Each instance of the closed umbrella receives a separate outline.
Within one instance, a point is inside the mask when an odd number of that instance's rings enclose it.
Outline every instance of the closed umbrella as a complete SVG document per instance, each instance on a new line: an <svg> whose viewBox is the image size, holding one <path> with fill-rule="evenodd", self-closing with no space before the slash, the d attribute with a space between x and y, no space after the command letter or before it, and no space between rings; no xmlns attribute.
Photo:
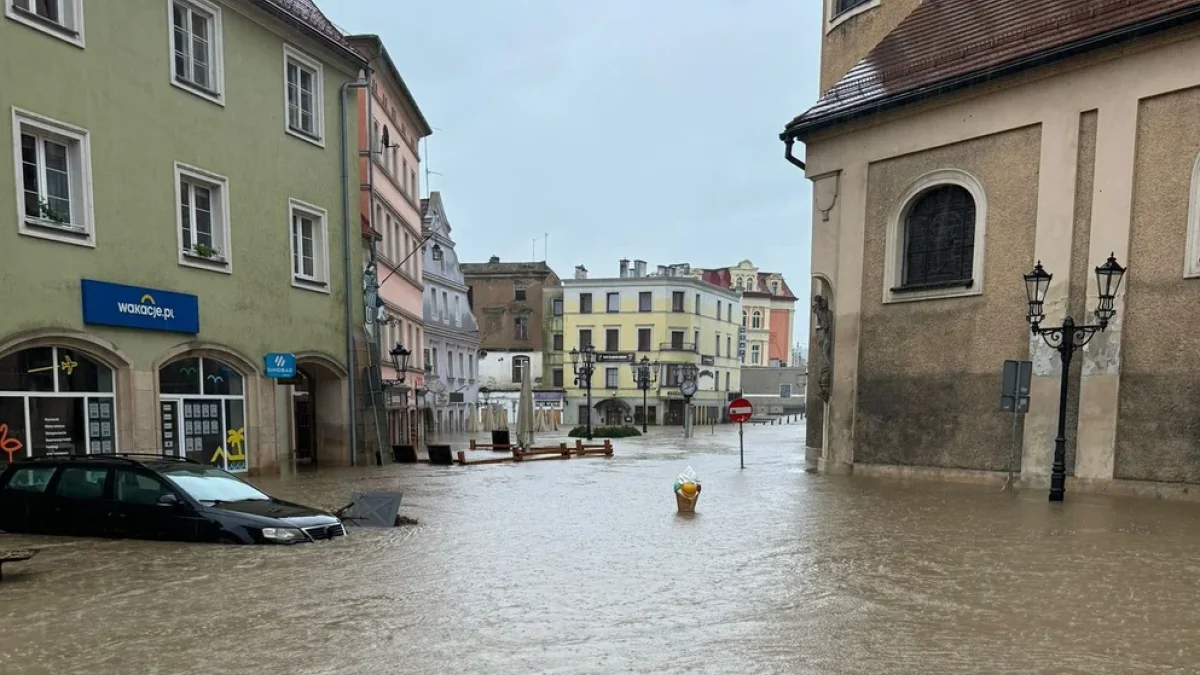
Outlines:
<svg viewBox="0 0 1200 675"><path fill-rule="evenodd" d="M523 371L522 381L517 413L517 428L518 444L525 449L532 446L534 438L534 410L530 368L526 367Z"/></svg>

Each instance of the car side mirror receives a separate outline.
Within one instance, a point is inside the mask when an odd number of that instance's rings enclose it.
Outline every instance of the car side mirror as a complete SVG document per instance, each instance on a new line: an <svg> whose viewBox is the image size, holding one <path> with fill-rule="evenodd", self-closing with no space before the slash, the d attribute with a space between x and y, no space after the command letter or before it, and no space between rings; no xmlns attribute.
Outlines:
<svg viewBox="0 0 1200 675"><path fill-rule="evenodd" d="M181 503L176 495L172 494L163 494L157 501L158 506L171 507L177 507L181 505Z"/></svg>

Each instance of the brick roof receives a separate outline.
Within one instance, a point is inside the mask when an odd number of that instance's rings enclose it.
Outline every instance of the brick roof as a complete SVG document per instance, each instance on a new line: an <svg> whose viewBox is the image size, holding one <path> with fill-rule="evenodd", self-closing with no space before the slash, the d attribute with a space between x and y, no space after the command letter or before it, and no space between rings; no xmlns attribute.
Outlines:
<svg viewBox="0 0 1200 675"><path fill-rule="evenodd" d="M781 137L785 140L840 123L929 98L1065 58L1116 44L1200 19L1200 0L926 0L899 24L871 52L804 113L789 123Z"/></svg>
<svg viewBox="0 0 1200 675"><path fill-rule="evenodd" d="M519 276L543 276L548 277L556 273L544 262L489 262L487 263L460 263L460 269L465 277Z"/></svg>

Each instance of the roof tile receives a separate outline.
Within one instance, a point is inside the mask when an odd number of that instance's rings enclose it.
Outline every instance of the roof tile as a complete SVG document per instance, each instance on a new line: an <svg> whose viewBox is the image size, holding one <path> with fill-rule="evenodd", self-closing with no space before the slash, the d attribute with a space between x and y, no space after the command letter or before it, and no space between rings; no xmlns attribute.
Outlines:
<svg viewBox="0 0 1200 675"><path fill-rule="evenodd" d="M1131 29L1160 30L1200 18L1200 0L928 0L917 7L860 62L816 102L814 106L790 123L783 137L793 137L893 106L937 95L940 87L963 79L980 78L1005 68L1016 69L1037 65L1032 59L1057 53L1065 56L1105 46L1104 37L1118 38Z"/></svg>

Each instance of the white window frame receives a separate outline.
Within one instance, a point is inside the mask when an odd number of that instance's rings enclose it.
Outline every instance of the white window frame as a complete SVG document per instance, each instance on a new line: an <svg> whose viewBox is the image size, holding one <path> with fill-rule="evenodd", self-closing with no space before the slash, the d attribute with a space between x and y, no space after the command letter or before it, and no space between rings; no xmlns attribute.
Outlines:
<svg viewBox="0 0 1200 675"><path fill-rule="evenodd" d="M289 267L293 287L327 294L331 293L330 284L330 273L328 219L328 214L326 210L318 206L290 197L288 204L288 233L291 255L289 259ZM314 219L314 239L320 238L314 242L314 268L315 276L305 276L295 271L296 242L293 231L295 217L300 215Z"/></svg>
<svg viewBox="0 0 1200 675"><path fill-rule="evenodd" d="M834 16L837 0L825 0L826 34L828 34L845 22L854 17L877 8L881 5L881 0L870 0L858 6L845 11Z"/></svg>
<svg viewBox="0 0 1200 675"><path fill-rule="evenodd" d="M229 182L227 178L200 168L179 162L174 162L174 195L175 230L177 237L178 263L184 266L232 274L232 251L230 217L230 199ZM202 184L217 193L213 210L214 224L214 234L220 233L224 250L218 249L218 255L206 258L192 251L185 251L182 230L183 222L181 214L182 198L180 183L183 179Z"/></svg>
<svg viewBox="0 0 1200 675"><path fill-rule="evenodd" d="M325 146L324 91L323 68L320 62L285 42L283 46L283 104L284 110L283 121L285 133L322 148ZM293 61L298 65L313 71L315 75L314 107L313 114L315 133L311 135L304 131L292 128L289 119L288 84L288 65Z"/></svg>
<svg viewBox="0 0 1200 675"><path fill-rule="evenodd" d="M221 7L207 0L166 0L169 59L169 75L171 84L175 87L221 106L225 106L225 82L224 77L222 12ZM176 66L175 55L174 8L177 4L191 11L209 15L211 26L210 32L212 83L212 90L206 90L189 81L179 81Z"/></svg>
<svg viewBox="0 0 1200 675"><path fill-rule="evenodd" d="M12 111L12 140L14 151L14 184L17 194L16 200L18 232L24 235L95 248L94 211L90 145L90 132L85 129L14 107ZM40 138L48 138L67 146L68 172L71 194L71 224L59 224L45 218L32 218L25 215L25 197L21 135L25 128ZM44 163L39 162L39 190L45 189Z"/></svg>
<svg viewBox="0 0 1200 675"><path fill-rule="evenodd" d="M85 48L83 0L56 0L62 22L55 22L37 15L34 9L37 0L28 0L31 9L18 8L16 4L17 0L5 0L5 14L10 19L80 48Z"/></svg>
<svg viewBox="0 0 1200 675"><path fill-rule="evenodd" d="M883 286L883 303L887 304L983 295L986 254L986 238L988 207L986 194L982 184L973 175L958 169L939 169L921 176L908 186L894 203L888 215ZM972 268L972 281L969 286L893 291L903 284L904 252L904 228L909 210L923 194L932 189L946 185L955 185L966 189L975 201L976 220L974 230L974 242Z"/></svg>
<svg viewBox="0 0 1200 675"><path fill-rule="evenodd" d="M1198 156L1193 171L1190 193L1184 267L1184 278L1200 278L1200 156Z"/></svg>

